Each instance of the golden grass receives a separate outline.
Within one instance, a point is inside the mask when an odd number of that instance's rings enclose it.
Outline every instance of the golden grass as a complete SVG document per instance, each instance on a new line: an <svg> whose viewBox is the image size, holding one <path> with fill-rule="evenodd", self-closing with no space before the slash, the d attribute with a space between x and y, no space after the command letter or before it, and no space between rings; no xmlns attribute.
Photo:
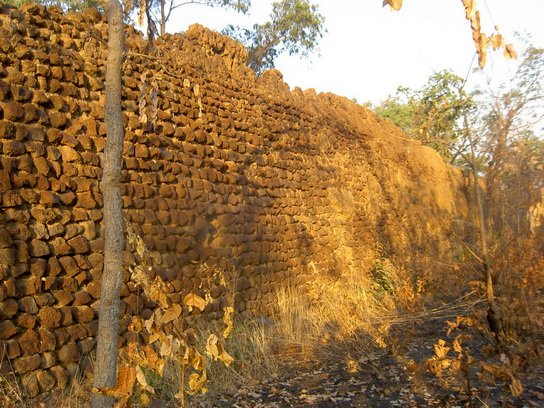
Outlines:
<svg viewBox="0 0 544 408"><path fill-rule="evenodd" d="M311 281L302 286L289 285L279 289L275 294L276 302L276 313L269 319L255 319L238 322L226 345L235 361L230 368L214 363L209 369L211 398L244 385L268 379L287 367L301 366L331 362L343 357L348 367L354 356L361 357L376 347L386 347L388 340L389 323L394 319L397 309L412 309L418 301L417 288L422 286L416 279L414 284L405 270L396 267L387 259L380 259L373 264L368 274L349 271L340 276L316 273Z"/></svg>
<svg viewBox="0 0 544 408"><path fill-rule="evenodd" d="M417 301L416 287L405 270L397 267L387 259L378 259L367 273L349 270L337 277L315 271L310 281L302 286L286 285L275 292L276 307L275 314L269 318L236 319L233 330L225 344L228 352L236 360L229 368L219 362L208 362L207 370L209 395L193 397L201 404L210 405L215 398L226 393L235 393L241 385L247 385L273 377L287 367L324 363L344 357L347 364L355 356L362 356L376 346L386 347L390 320L394 317L397 309L411 309ZM172 401L181 384L179 367L172 363L161 377L148 379L157 391L156 397ZM79 376L69 389L62 394L55 406L78 408L88 406L90 383ZM19 407L30 407L19 383L2 381L0 396ZM210 332L216 330L212 325L202 325L203 329L198 330L197 342L205 342ZM133 397L133 406L143 406L137 391Z"/></svg>

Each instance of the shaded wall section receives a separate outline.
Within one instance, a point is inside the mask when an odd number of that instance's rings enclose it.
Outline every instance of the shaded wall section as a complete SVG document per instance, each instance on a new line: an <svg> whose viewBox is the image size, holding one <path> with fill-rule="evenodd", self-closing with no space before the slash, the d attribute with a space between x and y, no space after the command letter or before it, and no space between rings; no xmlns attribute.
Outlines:
<svg viewBox="0 0 544 408"><path fill-rule="evenodd" d="M467 207L460 190L460 177L433 151L410 140L393 125L380 121L372 112L341 97L296 89L291 92L278 71L268 71L258 78L246 66L246 50L229 39L195 24L183 35L167 35L158 40L155 54L145 55L145 40L131 28L127 28L127 57L124 66L123 104L126 133L123 160L123 200L126 219L145 242L152 256L155 271L165 282L170 297L178 302L187 291L197 290L208 277L200 275L202 263L236 275L236 306L239 313L267 315L273 310L274 290L281 285L301 283L320 273L341 274L347 270L365 272L375 258L381 255L400 258L408 266L424 256L447 261L450 256L449 235L454 217L462 217ZM64 15L59 9L28 5L20 9L0 8L0 336L11 362L31 395L66 385L81 356L93 349L97 326L97 305L103 261L102 200L99 184L106 131L104 123L104 89L106 22L96 11ZM134 314L146 314L153 307L133 284L123 284L123 331ZM220 302L209 306L208 314L215 319L222 314Z"/></svg>

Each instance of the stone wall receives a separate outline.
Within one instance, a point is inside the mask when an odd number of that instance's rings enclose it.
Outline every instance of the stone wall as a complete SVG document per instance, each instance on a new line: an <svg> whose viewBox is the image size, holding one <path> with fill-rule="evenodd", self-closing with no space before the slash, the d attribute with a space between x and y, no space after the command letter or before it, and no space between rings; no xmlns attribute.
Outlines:
<svg viewBox="0 0 544 408"><path fill-rule="evenodd" d="M127 57L124 67L125 144L122 194L126 219L144 240L153 258L154 272L164 280L172 301L180 301L182 294L198 289L207 277L200 275L202 264L236 274L236 307L240 314L270 314L277 286L303 283L319 272L341 275L348 270L364 272L380 253L413 265L424 255L447 260L452 219L465 211L457 175L433 151L410 140L395 127L378 119L372 112L344 98L297 89L291 92L278 71L268 71L258 78L245 66L246 52L242 46L200 26L192 26L186 34L159 38L154 56L145 55L145 40L131 28L127 28ZM0 338L16 373L20 374L30 395L65 386L82 355L92 350L97 328L97 305L103 260L102 199L99 184L106 131L104 123L104 88L106 21L95 11L63 15L60 10L32 5L19 10L0 6ZM128 280L122 287L122 326L124 331L132 314L147 314L152 306ZM211 318L221 316L220 303L208 306Z"/></svg>

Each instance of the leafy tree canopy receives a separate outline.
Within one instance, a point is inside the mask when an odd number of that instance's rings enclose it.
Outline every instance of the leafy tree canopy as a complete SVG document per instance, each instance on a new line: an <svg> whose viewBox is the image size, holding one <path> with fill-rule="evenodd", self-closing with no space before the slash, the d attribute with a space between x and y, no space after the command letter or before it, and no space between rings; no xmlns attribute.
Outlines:
<svg viewBox="0 0 544 408"><path fill-rule="evenodd" d="M404 87L399 87L396 94L388 98L380 105L375 108L376 113L383 118L390 120L413 137L434 148L446 158L453 161L456 157L455 146L461 134L460 119L463 113L473 108L473 99L464 90L464 80L450 71L441 71L430 76L426 85L419 90L414 90Z"/></svg>
<svg viewBox="0 0 544 408"><path fill-rule="evenodd" d="M240 41L248 48L249 54L248 65L258 73L262 72L266 69L274 67L274 62L279 54L286 52L292 55L299 55L306 58L309 53L316 50L319 40L325 32L324 23L324 16L319 13L317 5L312 4L307 0L282 0L273 3L273 8L269 21L262 24L255 24L251 29L247 29L230 25L224 30L226 34Z"/></svg>

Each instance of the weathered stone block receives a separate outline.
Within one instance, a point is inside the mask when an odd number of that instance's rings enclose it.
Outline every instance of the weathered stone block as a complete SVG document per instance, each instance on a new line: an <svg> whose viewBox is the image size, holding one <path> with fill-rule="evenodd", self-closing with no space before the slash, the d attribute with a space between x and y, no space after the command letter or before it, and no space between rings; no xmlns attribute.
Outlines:
<svg viewBox="0 0 544 408"><path fill-rule="evenodd" d="M46 369L49 368L53 367L56 363L57 362L56 353L52 352L44 352L41 354L42 358L42 362L41 366Z"/></svg>
<svg viewBox="0 0 544 408"><path fill-rule="evenodd" d="M70 162L79 162L81 158L80 154L73 148L69 146L63 145L65 146L60 146L58 147L58 151L60 152L63 162L69 163Z"/></svg>
<svg viewBox="0 0 544 408"><path fill-rule="evenodd" d="M23 374L37 369L41 366L41 358L39 354L33 354L35 355L26 356L18 358L13 361L13 367L15 371L19 374Z"/></svg>
<svg viewBox="0 0 544 408"><path fill-rule="evenodd" d="M32 315L38 313L38 307L33 297L29 296L27 296L22 298L18 300L19 310Z"/></svg>
<svg viewBox="0 0 544 408"><path fill-rule="evenodd" d="M40 390L37 378L35 373L30 373L22 377L21 381L27 395L32 398L37 396L40 392Z"/></svg>
<svg viewBox="0 0 544 408"><path fill-rule="evenodd" d="M70 304L73 300L74 296L71 292L64 290L56 290L58 291L53 291L52 293L55 298L56 299L59 306L65 306Z"/></svg>
<svg viewBox="0 0 544 408"><path fill-rule="evenodd" d="M38 331L40 338L40 352L42 353L48 351L53 351L56 349L57 343L56 337L54 333L53 332L43 328Z"/></svg>
<svg viewBox="0 0 544 408"><path fill-rule="evenodd" d="M67 327L67 330L71 340L76 341L87 337L88 333L84 325L78 324Z"/></svg>
<svg viewBox="0 0 544 408"><path fill-rule="evenodd" d="M78 306L87 305L91 303L92 299L89 293L85 291L80 291L74 294L74 306Z"/></svg>
<svg viewBox="0 0 544 408"><path fill-rule="evenodd" d="M73 250L76 254L80 254L89 252L90 248L89 241L85 237L80 235L68 240L68 243Z"/></svg>
<svg viewBox="0 0 544 408"><path fill-rule="evenodd" d="M48 372L49 371L39 370L41 371L37 371L36 376L41 391L44 392L50 391L55 387L56 383L55 376Z"/></svg>
<svg viewBox="0 0 544 408"><path fill-rule="evenodd" d="M13 336L17 333L17 329L13 322L10 320L6 320L2 322L0 322L0 339L3 340L7 339Z"/></svg>
<svg viewBox="0 0 544 408"><path fill-rule="evenodd" d="M3 104L4 119L10 121L15 122L23 118L24 116L24 109L22 105L22 104L13 101Z"/></svg>
<svg viewBox="0 0 544 408"><path fill-rule="evenodd" d="M3 345L5 346L5 350L8 358L12 360L20 356L21 356L21 351L19 345L17 341L12 339L13 340L9 340L3 341Z"/></svg>
<svg viewBox="0 0 544 408"><path fill-rule="evenodd" d="M53 367L52 366L51 371L55 377L56 382L57 386L59 389L63 389L67 386L70 379L70 377L68 372L64 367L60 365L57 365Z"/></svg>
<svg viewBox="0 0 544 408"><path fill-rule="evenodd" d="M0 248L0 264L7 265L13 265L15 262L15 256L14 249L10 248Z"/></svg>
<svg viewBox="0 0 544 408"><path fill-rule="evenodd" d="M39 316L41 327L47 329L60 327L62 316L61 312L56 308L50 307L46 307L41 309L38 316Z"/></svg>
<svg viewBox="0 0 544 408"><path fill-rule="evenodd" d="M39 338L38 334L35 330L31 329L27 329L18 339L19 347L20 345L23 355L29 355L39 353L40 349Z"/></svg>
<svg viewBox="0 0 544 408"><path fill-rule="evenodd" d="M57 353L58 360L63 363L76 362L80 359L80 353L77 346L76 342L70 342L60 348ZM41 364L41 358L40 361Z"/></svg>
<svg viewBox="0 0 544 408"><path fill-rule="evenodd" d="M82 324L90 322L95 319L95 312L91 307L87 306L79 306L73 308L72 311L75 321Z"/></svg>
<svg viewBox="0 0 544 408"><path fill-rule="evenodd" d="M49 247L47 243L41 240L35 239L33 239L30 244L30 255L33 257L43 257L49 255L50 253Z"/></svg>

